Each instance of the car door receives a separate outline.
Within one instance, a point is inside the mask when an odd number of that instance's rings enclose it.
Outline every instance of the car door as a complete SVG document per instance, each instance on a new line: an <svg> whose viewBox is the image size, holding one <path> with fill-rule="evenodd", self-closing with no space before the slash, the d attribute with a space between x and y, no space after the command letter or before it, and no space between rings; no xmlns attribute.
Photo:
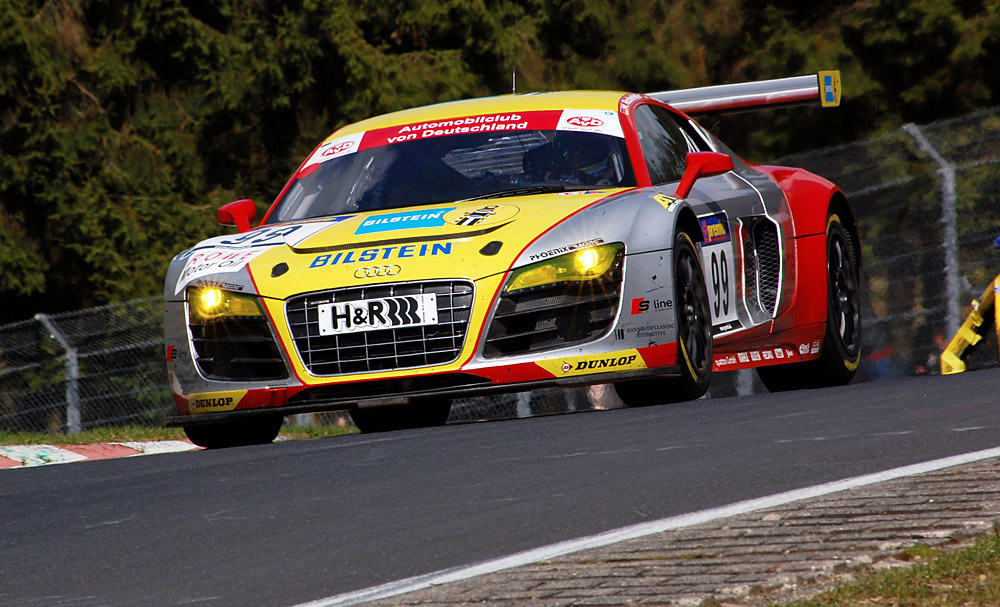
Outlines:
<svg viewBox="0 0 1000 607"><path fill-rule="evenodd" d="M760 256L760 245L771 251L774 244L780 252L780 231L770 218L780 204L771 192L762 192L753 171L734 156L734 170L722 175L698 179L687 199L696 213L702 230L701 253L706 282L709 292L714 335L726 334L767 322L774 316L780 291L781 261L772 255ZM680 116L660 106L648 104L638 106L634 112L635 126L646 164L654 188L672 196L684 171L687 152L715 151L706 139Z"/></svg>

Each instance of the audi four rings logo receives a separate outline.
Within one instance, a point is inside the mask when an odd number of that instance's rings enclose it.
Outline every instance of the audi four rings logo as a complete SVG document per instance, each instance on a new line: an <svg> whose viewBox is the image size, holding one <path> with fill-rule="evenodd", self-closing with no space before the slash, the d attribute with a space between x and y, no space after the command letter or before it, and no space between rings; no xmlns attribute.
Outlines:
<svg viewBox="0 0 1000 607"><path fill-rule="evenodd" d="M401 271L401 267L397 265L383 265L381 266L372 266L358 269L354 274L355 278L370 278L392 276L396 275Z"/></svg>

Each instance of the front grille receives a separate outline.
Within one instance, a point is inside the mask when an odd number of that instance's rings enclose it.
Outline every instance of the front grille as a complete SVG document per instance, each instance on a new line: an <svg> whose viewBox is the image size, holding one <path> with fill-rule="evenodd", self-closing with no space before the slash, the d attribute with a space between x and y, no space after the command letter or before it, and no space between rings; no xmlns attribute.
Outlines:
<svg viewBox="0 0 1000 607"><path fill-rule="evenodd" d="M582 282L566 282L513 293L505 293L501 296L486 339L483 353L485 357L531 353L586 342L596 338L609 329L617 314L622 282L623 255L620 251L611 269L598 279Z"/></svg>
<svg viewBox="0 0 1000 607"><path fill-rule="evenodd" d="M266 319L262 317L224 318L201 323L191 322L190 329L198 367L206 378L218 380L265 380L284 379L288 377L288 371Z"/></svg>
<svg viewBox="0 0 1000 607"><path fill-rule="evenodd" d="M324 376L413 368L450 363L459 357L467 332L474 293L473 285L466 281L433 281L435 282L380 285L323 291L293 298L286 303L286 312L290 330L297 350L307 370L313 375ZM388 328L338 335L319 335L319 306L326 304L423 294L436 293L438 324L410 327Z"/></svg>

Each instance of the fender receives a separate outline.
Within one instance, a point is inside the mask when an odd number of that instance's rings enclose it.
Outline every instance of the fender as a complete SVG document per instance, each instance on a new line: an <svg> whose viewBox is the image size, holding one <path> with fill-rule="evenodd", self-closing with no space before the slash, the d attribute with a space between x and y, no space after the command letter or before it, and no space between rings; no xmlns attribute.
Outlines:
<svg viewBox="0 0 1000 607"><path fill-rule="evenodd" d="M767 165L753 165L753 168L771 177L785 192L794 221L795 238L825 233L827 219L831 204L838 195L846 201L846 198L838 186L823 178L799 169ZM848 217L841 217L846 226L855 227L854 216L844 207Z"/></svg>
<svg viewBox="0 0 1000 607"><path fill-rule="evenodd" d="M855 242L860 242L854 216L841 189L828 180L803 170L779 166L757 165L755 169L769 176L783 188L794 220L795 258L796 277L795 284L795 296L791 306L775 320L772 330L776 332L798 326L826 322L827 309L826 286L827 275L825 266L826 246L825 238L828 216L835 211ZM807 275L812 281L822 281L822 288L804 289L799 288ZM859 264L861 268L861 252L859 247L857 251Z"/></svg>

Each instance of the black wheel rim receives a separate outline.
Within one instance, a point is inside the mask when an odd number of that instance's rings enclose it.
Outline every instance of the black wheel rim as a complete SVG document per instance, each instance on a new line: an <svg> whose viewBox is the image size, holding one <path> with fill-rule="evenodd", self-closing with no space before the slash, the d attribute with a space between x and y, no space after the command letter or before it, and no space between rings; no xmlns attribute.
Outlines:
<svg viewBox="0 0 1000 607"><path fill-rule="evenodd" d="M680 247L676 249L678 257L676 267L678 291L678 334L692 369L700 376L706 375L710 363L710 351L711 341L710 320L707 302L707 291L702 280L698 263L689 249Z"/></svg>
<svg viewBox="0 0 1000 607"><path fill-rule="evenodd" d="M828 253L828 267L830 290L830 320L847 355L852 358L858 351L860 308L860 295L858 285L858 276L853 254L850 246L842 232L836 231L831 234Z"/></svg>

